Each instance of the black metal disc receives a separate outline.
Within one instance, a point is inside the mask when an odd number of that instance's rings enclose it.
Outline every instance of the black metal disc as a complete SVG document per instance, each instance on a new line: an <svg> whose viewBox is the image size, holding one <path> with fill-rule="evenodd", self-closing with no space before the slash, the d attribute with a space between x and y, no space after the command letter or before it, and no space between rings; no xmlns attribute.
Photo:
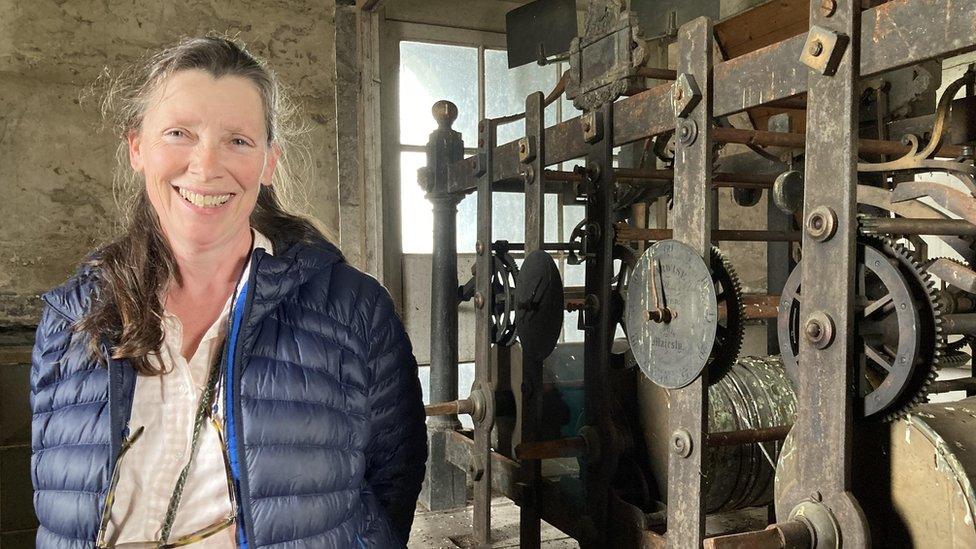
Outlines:
<svg viewBox="0 0 976 549"><path fill-rule="evenodd" d="M557 343L563 324L564 299L563 284L556 264L549 254L541 250L536 250L527 255L519 270L515 291L515 325L521 345L524 358L540 362L549 356Z"/></svg>

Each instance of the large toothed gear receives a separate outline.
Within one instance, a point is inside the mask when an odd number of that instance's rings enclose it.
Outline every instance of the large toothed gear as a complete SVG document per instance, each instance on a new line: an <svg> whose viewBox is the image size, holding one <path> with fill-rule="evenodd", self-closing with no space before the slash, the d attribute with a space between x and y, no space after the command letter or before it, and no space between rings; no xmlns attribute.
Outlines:
<svg viewBox="0 0 976 549"><path fill-rule="evenodd" d="M882 238L880 241L885 252L891 257L895 257L911 276L914 281L918 285L919 305L923 325L916 335L919 339L921 350L925 352L917 366L916 374L905 388L902 404L892 408L884 419L890 421L901 418L917 405L926 402L929 387L936 378L938 369L945 352L945 337L943 333L942 321L943 307L935 282L910 250L888 238Z"/></svg>
<svg viewBox="0 0 976 549"><path fill-rule="evenodd" d="M712 272L712 279L716 287L716 298L720 313L718 326L715 337L715 343L708 364L710 384L722 379L731 369L738 357L743 342L745 313L740 280L729 259L714 245L711 249L710 265Z"/></svg>
<svg viewBox="0 0 976 549"><path fill-rule="evenodd" d="M952 314L958 312L960 301L972 300L975 296L955 286L949 281L942 281L941 285L937 284L936 289L942 309L943 314ZM959 351L965 347L970 346L973 336L965 335L950 343L948 337L944 337L946 356L951 352ZM966 269L973 269L968 262L949 257L934 257L929 259L922 264L923 269L928 270L930 266L937 262L948 261ZM939 277L929 272L931 277L938 281Z"/></svg>
<svg viewBox="0 0 976 549"><path fill-rule="evenodd" d="M942 335L942 307L932 279L906 248L888 239L860 237L859 241L861 264L858 278L863 282L856 310L857 333L860 337L858 344L864 355L864 369L859 372L859 393L863 397L862 414L891 421L899 418L925 399L944 351L944 339ZM779 336L784 365L795 381L798 371L797 359L800 336L800 282L801 270L798 266L791 275L783 291L778 327Z"/></svg>

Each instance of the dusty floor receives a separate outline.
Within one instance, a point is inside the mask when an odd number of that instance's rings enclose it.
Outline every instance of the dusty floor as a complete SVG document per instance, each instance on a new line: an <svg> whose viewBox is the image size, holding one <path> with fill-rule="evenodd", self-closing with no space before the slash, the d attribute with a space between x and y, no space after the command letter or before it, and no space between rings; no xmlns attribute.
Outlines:
<svg viewBox="0 0 976 549"><path fill-rule="evenodd" d="M454 510L431 512L418 507L408 545L408 549L448 548L469 547L472 519L472 507L467 507ZM494 498L492 505L492 547L499 548L519 547L519 508L507 498ZM579 548L578 543L543 521L542 536L542 548Z"/></svg>

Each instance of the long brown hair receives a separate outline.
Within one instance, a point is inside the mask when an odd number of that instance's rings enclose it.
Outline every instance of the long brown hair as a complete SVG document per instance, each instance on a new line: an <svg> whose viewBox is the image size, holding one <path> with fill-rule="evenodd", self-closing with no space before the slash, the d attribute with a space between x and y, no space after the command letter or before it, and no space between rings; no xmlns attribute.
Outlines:
<svg viewBox="0 0 976 549"><path fill-rule="evenodd" d="M282 203L281 190L295 191L298 181L288 157L296 150L289 141L296 132L292 122L294 113L273 73L241 45L226 38L209 36L184 40L153 55L135 71L126 71L111 79L102 103L103 113L111 122L121 139L117 153L116 199L125 214L125 224L121 236L94 252L84 263L97 278L97 292L90 312L75 325L75 329L90 336L89 352L102 361L100 345L106 337L111 345L112 359L127 359L138 372L157 376L165 372L152 366L147 356L158 352L163 341L161 325L163 306L160 294L171 280L182 285L182 278L174 256L162 231L157 215L146 194L145 187L128 167L126 137L131 132L140 130L144 112L154 90L175 72L194 69L203 70L216 78L229 75L247 78L257 86L264 105L268 144L277 144L283 151L271 186L262 185L249 224L268 238L278 247L286 243L325 241L324 230L309 218L292 213ZM128 187L128 193L119 193L122 187Z"/></svg>

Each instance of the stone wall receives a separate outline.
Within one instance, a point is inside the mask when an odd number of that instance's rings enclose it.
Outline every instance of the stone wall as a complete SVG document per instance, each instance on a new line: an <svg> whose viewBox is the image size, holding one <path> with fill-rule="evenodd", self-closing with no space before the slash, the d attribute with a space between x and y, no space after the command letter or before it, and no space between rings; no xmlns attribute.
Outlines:
<svg viewBox="0 0 976 549"><path fill-rule="evenodd" d="M309 191L310 214L327 228L338 233L335 108L334 0L316 2L203 0L176 3L135 0L124 3L84 0L23 2L19 0L0 0L0 250L0 327L34 325L39 311L38 294L64 281L87 252L110 236L117 213L111 187L116 142L111 135L98 132L99 118L96 101L80 101L84 90L106 66L119 69L150 50L184 37L213 31L238 36L256 53L269 61L307 116L311 130L307 137L312 160Z"/></svg>

